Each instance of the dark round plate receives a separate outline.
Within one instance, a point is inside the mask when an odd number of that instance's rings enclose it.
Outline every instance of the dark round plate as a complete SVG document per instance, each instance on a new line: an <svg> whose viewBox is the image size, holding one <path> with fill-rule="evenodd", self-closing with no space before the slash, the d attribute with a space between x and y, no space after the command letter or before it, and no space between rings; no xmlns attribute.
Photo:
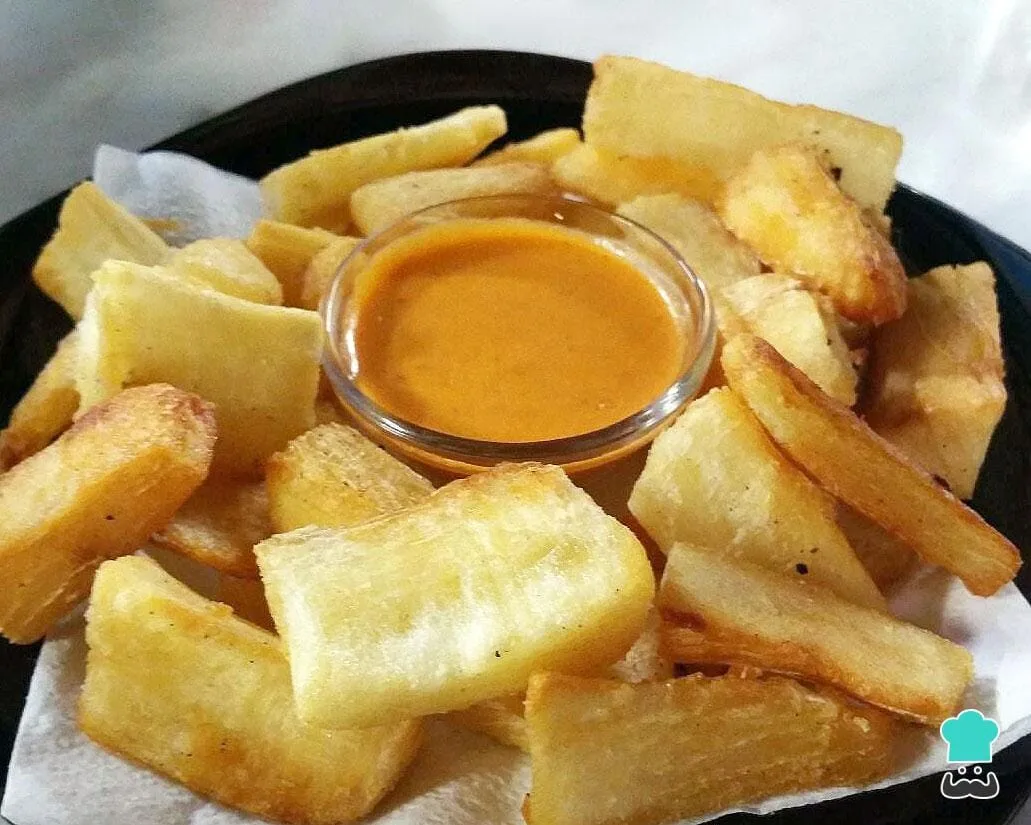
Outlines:
<svg viewBox="0 0 1031 825"><path fill-rule="evenodd" d="M338 70L274 92L164 141L156 147L186 152L233 172L256 177L315 148L431 119L466 105L497 102L508 112L511 138L519 139L547 127L578 126L591 73L589 64L557 57L509 52L464 51L414 54L370 62ZM973 503L978 512L1019 546L1026 560L1031 544L1031 255L947 206L901 185L889 205L896 245L912 274L940 264L989 260L999 277L999 300L1010 400L991 445ZM3 422L70 324L64 313L37 290L28 277L35 257L53 230L60 198L53 198L0 228L0 418ZM887 823L1009 822L1031 792L1031 741L1030 737L1001 753L991 766L1000 775L1001 793L994 801L947 801L940 796L938 776L903 786L776 814L763 820L771 825L798 825L828 821L868 825ZM6 768L37 647L14 647L0 641L0 760ZM1026 597L1031 587L1031 566L1026 566L1017 580ZM723 821L746 821L748 817L740 815Z"/></svg>

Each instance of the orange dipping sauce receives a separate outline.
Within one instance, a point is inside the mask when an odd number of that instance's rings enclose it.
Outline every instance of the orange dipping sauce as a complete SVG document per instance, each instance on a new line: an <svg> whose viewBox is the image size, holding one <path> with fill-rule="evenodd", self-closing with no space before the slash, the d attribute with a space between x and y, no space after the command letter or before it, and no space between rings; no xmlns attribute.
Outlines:
<svg viewBox="0 0 1031 825"><path fill-rule="evenodd" d="M351 343L358 364L354 382L366 396L396 417L450 435L487 441L530 442L579 435L608 426L645 408L676 380L684 354L683 335L665 298L645 273L582 232L519 218L486 220L469 218L427 226L400 238L373 256L356 283L356 319Z"/></svg>

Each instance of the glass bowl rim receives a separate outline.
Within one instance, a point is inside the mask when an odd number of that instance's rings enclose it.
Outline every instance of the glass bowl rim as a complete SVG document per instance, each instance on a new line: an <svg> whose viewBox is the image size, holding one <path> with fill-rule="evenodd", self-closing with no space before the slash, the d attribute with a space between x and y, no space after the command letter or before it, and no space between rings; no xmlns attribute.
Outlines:
<svg viewBox="0 0 1031 825"><path fill-rule="evenodd" d="M416 451L481 470L502 462L535 462L569 465L597 458L644 439L675 414L697 393L709 369L715 350L715 313L708 287L673 246L653 230L636 221L590 202L564 195L499 194L456 199L426 207L407 214L359 242L340 263L319 306L326 338L322 364L340 402L363 424ZM348 375L337 345L341 339L342 284L353 261L370 247L411 220L447 207L515 201L538 204L551 203L590 211L644 234L669 257L679 276L692 288L699 307L689 306L695 320L694 355L678 373L675 379L656 397L639 410L602 428L553 439L519 442L496 441L459 436L419 425L390 412L365 395ZM678 282L677 294L688 306L692 302Z"/></svg>

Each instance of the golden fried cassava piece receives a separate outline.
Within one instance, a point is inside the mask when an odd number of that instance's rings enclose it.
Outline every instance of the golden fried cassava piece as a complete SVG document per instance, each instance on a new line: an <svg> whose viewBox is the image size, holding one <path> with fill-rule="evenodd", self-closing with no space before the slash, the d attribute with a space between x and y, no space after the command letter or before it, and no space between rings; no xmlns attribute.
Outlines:
<svg viewBox="0 0 1031 825"><path fill-rule="evenodd" d="M331 825L365 816L396 782L417 751L421 728L418 720L364 730L327 732L302 725L293 708L288 665L277 637L233 616L228 606L208 601L168 575L152 559L128 557L103 564L97 575L88 610L86 638L89 647L84 688L79 701L79 725L89 737L107 749L138 762L224 804L274 820L307 825Z"/></svg>
<svg viewBox="0 0 1031 825"><path fill-rule="evenodd" d="M715 199L719 184L717 180L693 167L684 165L664 157L639 157L608 152L595 146L583 144L558 159L552 167L552 175L563 189L609 206L628 201L640 196L652 196L670 193L711 202Z"/></svg>
<svg viewBox="0 0 1031 825"><path fill-rule="evenodd" d="M438 169L409 172L395 177L385 178L368 183L355 190L350 199L351 214L355 224L363 234L369 235L394 223L412 212L453 200L472 197L513 194L549 195L558 193L546 167L540 164L523 162L453 169Z"/></svg>
<svg viewBox="0 0 1031 825"><path fill-rule="evenodd" d="M468 708L454 711L448 717L466 728L481 732L502 743L528 751L529 746L527 737L523 703L525 696L519 693L478 703ZM605 669L601 675L627 683L664 680L674 677L673 662L660 652L660 613L654 606L649 612L645 627L640 636L622 658Z"/></svg>
<svg viewBox="0 0 1031 825"><path fill-rule="evenodd" d="M79 405L79 397L75 384L75 371L78 363L77 334L74 330L59 342L56 350L25 394L13 409L7 427L0 432L0 473L42 449L71 425L75 413Z"/></svg>
<svg viewBox="0 0 1031 825"><path fill-rule="evenodd" d="M865 418L873 429L934 475L946 481L960 499L970 498L991 437L1006 404L1006 394L993 273L986 263L976 263L968 266L940 267L908 282L909 308L902 318L877 330L874 335L867 393L864 404Z"/></svg>
<svg viewBox="0 0 1031 825"><path fill-rule="evenodd" d="M313 424L323 334L321 320L316 313L290 308L266 306L195 287L152 268L112 261L99 268L80 328L80 356L78 386L84 408L121 390L125 385L164 381L198 394L215 404L219 428L215 467L233 473L258 474L264 459Z"/></svg>
<svg viewBox="0 0 1031 825"><path fill-rule="evenodd" d="M881 213L895 184L895 169L902 151L902 137L896 130L847 115L807 105L794 106L772 101L738 86L674 70L661 65L627 57L605 56L594 62L595 78L588 95L582 124L586 143L619 155L668 157L723 181L745 163L756 150L790 142L803 142L825 152L830 166L840 170L840 187L864 208Z"/></svg>
<svg viewBox="0 0 1031 825"><path fill-rule="evenodd" d="M790 145L758 151L727 183L719 207L722 219L732 232L755 249L766 263L781 271L793 273L811 287L827 294L840 314L853 321L880 324L900 317L906 309L906 274L889 240L867 220L860 206L843 193L814 151L802 146Z"/></svg>
<svg viewBox="0 0 1031 825"><path fill-rule="evenodd" d="M231 238L210 238L198 240L184 247L174 250L165 264L170 271L192 283L209 287L225 294L263 304L278 305L283 304L283 290L276 276L240 240Z"/></svg>
<svg viewBox="0 0 1031 825"><path fill-rule="evenodd" d="M806 291L798 281L777 274L765 274L742 280L725 288L721 296L753 333L769 342L790 362L800 369L828 394L847 406L852 406L856 400L857 375L852 365L850 352L839 330L835 313L825 298Z"/></svg>
<svg viewBox="0 0 1031 825"><path fill-rule="evenodd" d="M725 345L722 361L726 376L780 446L830 492L912 547L924 560L941 566L960 577L972 593L989 596L1014 577L1021 564L1019 552L1013 545L859 419L851 411L831 400L764 341L751 335L739 335Z"/></svg>
<svg viewBox="0 0 1031 825"><path fill-rule="evenodd" d="M507 130L505 112L497 106L477 106L464 109L430 123L374 136L313 152L306 157L278 168L261 180L262 192L274 217L280 221L308 227L316 226L332 230L346 230L350 217L348 205L352 193L366 183L412 171L462 165L473 159Z"/></svg>
<svg viewBox="0 0 1031 825"><path fill-rule="evenodd" d="M714 298L718 299L723 289L743 279L759 275L761 268L759 259L753 251L728 231L714 211L704 203L674 194L640 197L619 206L618 213L645 226L660 236L678 251L697 276L705 282Z"/></svg>
<svg viewBox="0 0 1031 825"><path fill-rule="evenodd" d="M428 497L433 490L431 483L390 455L353 428L339 424L326 424L312 429L291 441L284 450L271 456L266 464L266 478L272 523L276 532L283 533L303 526L338 527L353 526L375 517L400 510Z"/></svg>
<svg viewBox="0 0 1031 825"><path fill-rule="evenodd" d="M0 600L0 633L15 643L35 642L74 605L88 594L94 571L103 560L135 551L153 531L161 527L204 480L211 460L216 427L211 407L199 398L166 385L153 385L125 391L89 411L55 442L0 476L0 578L4 583Z"/></svg>
<svg viewBox="0 0 1031 825"><path fill-rule="evenodd" d="M314 255L303 274L300 295L296 305L302 308L318 312L323 297L328 291L341 265L361 241L357 238L342 237L334 241Z"/></svg>
<svg viewBox="0 0 1031 825"><path fill-rule="evenodd" d="M765 670L789 673L831 684L859 698L924 723L937 724L954 713L973 674L972 656L963 648L932 633L879 612L848 603L830 591L806 581L794 580L749 563L730 559L717 552L679 543L670 552L660 588L658 603L663 616L662 650L676 661L752 665Z"/></svg>
<svg viewBox="0 0 1031 825"><path fill-rule="evenodd" d="M253 551L254 545L271 535L272 527L269 515L269 502L264 483L260 480L215 478L207 481L191 496L164 527L150 539L155 544L177 552L229 575L257 579L257 569Z"/></svg>
<svg viewBox="0 0 1031 825"><path fill-rule="evenodd" d="M301 293L304 274L311 261L318 252L341 236L327 230L315 228L305 228L262 218L255 225L245 243L249 250L277 277L282 289L283 303L288 306L297 306Z"/></svg>
<svg viewBox="0 0 1031 825"><path fill-rule="evenodd" d="M619 659L642 631L654 590L653 574L645 552L631 532L606 514L557 467L530 464L503 466L447 485L420 504L351 528L305 528L270 538L255 548L272 615L288 648L298 712L306 722L327 727L355 727L459 708L524 689L531 671L542 669L589 671Z"/></svg>
<svg viewBox="0 0 1031 825"><path fill-rule="evenodd" d="M312 429L291 441L284 450L271 456L266 463L267 509L276 533L310 525L322 527L351 526L383 514L397 511L427 497L433 490L432 485L405 465L393 458L354 429L335 420ZM223 575L220 584L220 598L233 606L238 614L264 627L273 628L262 583Z"/></svg>
<svg viewBox="0 0 1031 825"><path fill-rule="evenodd" d="M55 300L75 319L81 318L87 294L92 286L91 273L107 259L118 259L149 265L160 263L171 251L164 241L144 223L108 197L92 182L84 182L73 189L63 202L58 220L58 229L42 251L33 268L33 278L43 292Z"/></svg>
<svg viewBox="0 0 1031 825"><path fill-rule="evenodd" d="M893 766L892 739L900 723L877 709L853 705L831 693L814 691L788 679L690 676L666 682L631 685L544 672L531 678L526 706L533 784L523 812L531 825L646 825L697 816L775 795L823 787L860 786L889 774Z"/></svg>
<svg viewBox="0 0 1031 825"><path fill-rule="evenodd" d="M662 433L651 446L645 468L632 491L628 507L665 552L677 541L706 545L788 575L801 576L830 588L847 600L881 610L886 604L835 523L835 502L783 456L741 399L731 389L716 389L691 403L674 425Z"/></svg>
<svg viewBox="0 0 1031 825"><path fill-rule="evenodd" d="M578 147L581 143L579 132L573 128L557 128L543 131L525 140L508 144L474 161L472 166L481 166L520 162L539 163L549 167L558 159Z"/></svg>
<svg viewBox="0 0 1031 825"><path fill-rule="evenodd" d="M838 502L836 520L862 564L882 592L890 590L912 570L918 558L908 545L889 533L877 524L843 503Z"/></svg>

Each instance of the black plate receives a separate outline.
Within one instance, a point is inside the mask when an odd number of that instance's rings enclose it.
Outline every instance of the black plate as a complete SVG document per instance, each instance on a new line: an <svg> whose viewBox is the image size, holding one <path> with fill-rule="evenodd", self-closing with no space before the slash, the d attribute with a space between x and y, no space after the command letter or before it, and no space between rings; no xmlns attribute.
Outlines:
<svg viewBox="0 0 1031 825"><path fill-rule="evenodd" d="M255 177L310 150L372 133L429 120L466 105L495 102L507 109L511 138L521 138L547 127L578 126L591 73L589 64L563 58L510 52L463 51L414 54L370 62L332 72L274 92L178 135L154 147L183 151L231 171ZM1031 255L945 205L906 187L899 187L889 205L896 245L911 273L942 264L989 260L999 277L999 298L1010 401L992 443L974 500L975 509L1019 546L1026 560L1031 544ZM63 312L32 285L28 274L40 248L53 230L60 198L54 198L0 228L0 421L5 419L70 325ZM798 825L828 821L855 823L1008 822L1031 792L1031 741L1030 737L1004 751L991 766L1000 776L1002 791L995 801L947 801L940 796L938 776L904 786L773 815L763 821L773 825ZM0 759L6 767L37 647L14 647L0 641ZM1017 582L1026 597L1031 585L1031 566L1025 566ZM744 815L723 821L748 821Z"/></svg>

